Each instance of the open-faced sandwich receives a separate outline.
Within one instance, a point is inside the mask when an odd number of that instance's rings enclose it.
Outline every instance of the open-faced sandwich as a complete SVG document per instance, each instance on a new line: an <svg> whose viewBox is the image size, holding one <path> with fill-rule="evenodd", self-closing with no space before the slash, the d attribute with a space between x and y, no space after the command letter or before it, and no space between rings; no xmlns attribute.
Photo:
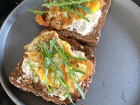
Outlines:
<svg viewBox="0 0 140 105"><path fill-rule="evenodd" d="M35 95L43 97L45 100L54 102L57 104L67 104L76 102L84 98L89 89L89 84L91 83L93 74L95 73L95 58L91 50L88 46L95 46L99 40L101 28L103 27L104 23L111 1L112 0L55 0L45 3L41 6L46 6L46 11L34 10L28 9L33 12L37 13L35 19L38 24L44 26L46 29L41 32L40 35L35 38L32 42L22 48L27 49L24 53L23 59L19 62L18 67L16 67L10 75L10 80L12 84L21 89L25 91L34 93ZM48 0L44 0L45 2Z"/></svg>
<svg viewBox="0 0 140 105"><path fill-rule="evenodd" d="M17 87L25 91L34 93L35 95L43 97L44 99L48 101L52 101L58 104L67 104L76 102L84 98L89 89L89 84L91 83L93 74L95 73L95 58L90 48L79 44L79 43L74 40L68 39L66 39L62 37L60 39L58 34L54 31L43 30L33 41L23 47L26 51L24 53L23 59L19 62L18 67L15 68L10 75L10 82Z"/></svg>
<svg viewBox="0 0 140 105"><path fill-rule="evenodd" d="M43 4L42 6L46 6L46 11L39 11L29 10L37 14L35 18L35 19L38 24L43 26L48 29L52 30L52 29L56 31L59 35L64 37L68 39L73 39L79 42L80 44L88 46L95 46L98 42L99 41L101 28L103 27L108 10L111 2L111 0L55 0L52 2Z"/></svg>

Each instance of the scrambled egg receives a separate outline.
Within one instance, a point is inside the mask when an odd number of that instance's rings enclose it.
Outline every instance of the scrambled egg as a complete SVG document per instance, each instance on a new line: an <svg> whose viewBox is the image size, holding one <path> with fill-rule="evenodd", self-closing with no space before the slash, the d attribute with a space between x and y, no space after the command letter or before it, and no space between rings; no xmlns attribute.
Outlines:
<svg viewBox="0 0 140 105"><path fill-rule="evenodd" d="M63 41L60 39L55 31L43 31L38 37L34 38L34 40L30 43L23 48L28 49L24 52L25 54L24 58L28 58L28 59L32 64L36 64L34 66L35 73L39 76L41 80L45 83L46 77L46 73L44 68L35 62L39 62L42 65L44 65L43 57L40 51L40 50L36 44L36 42L43 44L44 41L49 47L49 42L52 38L53 37L57 38L57 42L59 43L66 53L72 56L76 56L72 50L71 51L71 47L68 42ZM89 60L85 61L75 60L76 59L71 59L70 61L72 65L73 66L69 66L70 69L77 69L85 72L86 74L86 75L76 72L75 71L76 76L75 79L80 83L85 79L91 75L94 68L94 64ZM63 59L61 57L57 52L54 57L52 59L59 68L63 71L64 75L60 72L59 71L57 72L59 76L61 76L65 81L65 82L69 84L69 86L74 90L70 90L69 88L69 92L75 92L76 88L76 87L73 80L69 75L69 70L66 68L64 62L63 64ZM54 71L53 73L49 68L47 81L49 85L49 86L53 86L53 82L55 75ZM58 88L60 84L59 85L59 81L56 77L55 86L54 84L55 88ZM80 53L82 53L81 51Z"/></svg>

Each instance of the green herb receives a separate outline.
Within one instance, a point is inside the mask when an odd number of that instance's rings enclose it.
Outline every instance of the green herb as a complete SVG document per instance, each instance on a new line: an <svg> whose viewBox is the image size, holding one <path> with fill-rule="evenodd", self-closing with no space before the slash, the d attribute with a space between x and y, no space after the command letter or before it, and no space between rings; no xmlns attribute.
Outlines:
<svg viewBox="0 0 140 105"><path fill-rule="evenodd" d="M29 11L35 13L33 14L39 13L39 15L42 15L44 13L50 13L48 12L57 13L59 12L55 11L42 11L36 10L28 9ZM63 13L65 12L60 12Z"/></svg>
<svg viewBox="0 0 140 105"><path fill-rule="evenodd" d="M71 87L67 86L67 85L63 78L57 75L59 82L64 88L65 92L65 95L67 95L70 101L74 104L70 94L69 95L68 89Z"/></svg>
<svg viewBox="0 0 140 105"><path fill-rule="evenodd" d="M56 73L55 71L55 76L53 82L52 92L54 92L54 89L56 77Z"/></svg>
<svg viewBox="0 0 140 105"><path fill-rule="evenodd" d="M46 6L50 7L55 6L61 6L70 5L70 6L74 4L80 4L84 2L94 1L92 0L70 0L72 1L68 0L63 0L65 1L59 0L60 1L56 0L55 2L50 3L46 3L41 6Z"/></svg>
<svg viewBox="0 0 140 105"><path fill-rule="evenodd" d="M54 41L50 41L55 47L58 52L62 58L65 65L66 65L67 69L68 67L70 78L71 76L74 81L77 88L80 92L83 98L85 99L85 95L82 89L79 85L78 83L75 79L76 74L73 72L75 71L69 68L68 64L69 66L68 62L69 63L68 57L67 59L67 56L64 55L67 53L63 53L61 52L66 52L61 48L59 51L57 47L53 42ZM80 71L82 70L75 70L77 72L82 73L87 74L86 73L82 71L82 72ZM59 47L60 49L60 44ZM71 57L70 55L69 57ZM75 58L76 58L76 57L75 56ZM79 58L80 58L80 57L79 56ZM85 59L84 58L84 60L85 60Z"/></svg>
<svg viewBox="0 0 140 105"><path fill-rule="evenodd" d="M82 74L86 75L86 73L80 70L75 69L71 69L75 72L78 72Z"/></svg>
<svg viewBox="0 0 140 105"><path fill-rule="evenodd" d="M70 55L65 54L67 55L65 56L78 60L87 61L89 59L78 57L74 57Z"/></svg>
<svg viewBox="0 0 140 105"><path fill-rule="evenodd" d="M90 8L83 5L80 5L79 8L80 8L86 12L90 14L92 14L92 12Z"/></svg>
<svg viewBox="0 0 140 105"><path fill-rule="evenodd" d="M34 76L34 72L33 65L28 61L25 62L28 63L30 68L29 70L33 71L32 72L33 79L33 83L35 83Z"/></svg>
<svg viewBox="0 0 140 105"><path fill-rule="evenodd" d="M73 79L78 90L81 94L84 99L85 99L85 95L82 88L80 87L78 82L76 81L74 77L73 78Z"/></svg>
<svg viewBox="0 0 140 105"><path fill-rule="evenodd" d="M51 89L49 87L48 80L47 82L48 76L48 72L50 63L51 63L49 59L46 58L48 57L45 57L44 62L45 66L46 78L45 80L47 88L51 93L53 93Z"/></svg>
<svg viewBox="0 0 140 105"><path fill-rule="evenodd" d="M64 6L65 10L66 8L67 14L68 19L70 19L69 13L69 9L68 5Z"/></svg>
<svg viewBox="0 0 140 105"><path fill-rule="evenodd" d="M48 13L50 11L42 11L36 10L28 9L29 11L35 13L33 14L39 13L39 15L42 15L44 13Z"/></svg>
<svg viewBox="0 0 140 105"><path fill-rule="evenodd" d="M76 14L77 15L78 15L84 19L89 22L89 19L87 18L83 15L79 13L77 9L80 8L84 11L90 14L92 14L92 12L90 8L85 6L87 5L85 4L88 4L83 2L88 2L93 1L95 0L56 0L53 2L50 1L50 3L46 3L42 4L42 6L46 6L51 8L53 6L58 6L60 9L62 13L62 8L63 8L67 11L67 15L68 19L70 18L69 14L69 10L70 11ZM30 11L34 13L39 13L40 15L44 13L53 12L57 12L55 11L40 11L28 9ZM45 3L47 0L44 0Z"/></svg>
<svg viewBox="0 0 140 105"><path fill-rule="evenodd" d="M87 59L79 57L72 57L72 56L67 54L59 44L57 41L57 39L53 37L51 41L50 39L50 43L49 50L46 44L44 42L41 46L38 42L36 42L39 47L40 47L40 50L43 56L44 61L44 65L43 69L44 67L46 74L46 81L45 79L47 89L52 93L54 92L54 88L56 79L58 79L58 80L60 84L58 90L62 85L65 91L65 94L63 95L67 95L67 96L72 103L74 104L72 100L71 95L69 93L68 89L71 89L72 90L62 77L59 74L58 76L58 72L61 72L63 76L64 74L52 60L52 57L54 57L56 53L60 53L58 54L62 57L63 61L63 62L68 70L69 70L69 75L73 80L75 84L75 85L80 93L81 93L82 96L85 100L85 96L83 90L79 85L79 84L76 80L75 78L76 76L75 72L78 72L82 74L86 74L85 72L80 70L75 69L71 69L68 67L73 65L69 62L69 59L74 58L72 59L81 60L87 60ZM53 80L53 85L51 89L50 88L47 80L48 76L48 71L50 68L51 72L54 72L54 76L55 76ZM41 67L43 66L39 63L41 66Z"/></svg>

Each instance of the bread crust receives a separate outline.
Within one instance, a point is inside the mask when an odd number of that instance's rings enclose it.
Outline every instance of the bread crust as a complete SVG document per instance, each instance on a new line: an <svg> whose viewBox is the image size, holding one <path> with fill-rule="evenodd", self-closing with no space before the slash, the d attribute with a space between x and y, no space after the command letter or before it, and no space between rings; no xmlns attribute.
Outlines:
<svg viewBox="0 0 140 105"><path fill-rule="evenodd" d="M105 22L106 16L108 12L108 10L111 4L111 0L104 0L106 4L101 8L102 15L101 16L98 21L98 23L96 27L93 27L93 31L88 34L84 36L80 36L82 35L74 31L70 31L66 29L56 30L57 29L47 28L46 29L50 30L54 30L60 35L58 36L62 36L68 39L73 39L75 40L81 44L87 46L93 46L97 45L98 42L100 38L101 32L101 30Z"/></svg>
<svg viewBox="0 0 140 105"><path fill-rule="evenodd" d="M24 91L33 93L34 94L37 96L40 96L44 98L44 99L48 101L52 101L57 104L67 104L71 103L67 97L64 101L58 100L60 99L56 96L50 97L52 96L50 96L44 92L43 93L43 89L44 87L38 82L39 83L34 83L30 82L30 83L25 82L25 80L24 79L20 80L20 84L18 81L17 83L17 79L21 76L21 77L25 74L22 69L22 65L24 58L19 62L18 67L15 68L10 75L9 80L10 78L10 82L18 88L19 88ZM71 45L72 49L72 50L76 50L85 52L85 56L90 60L93 62L95 68L95 65L96 60L92 53L91 49L88 47L83 46L79 44L79 43L74 40L70 39L66 39L62 37L61 38L61 39L66 41ZM81 87L82 87L85 94L88 92L89 88L89 84L91 83L93 74L95 73L95 69L94 67L92 74L89 77L84 80L83 81ZM79 91L77 89L76 92L71 94L71 95L73 102L76 102L82 99L82 97Z"/></svg>

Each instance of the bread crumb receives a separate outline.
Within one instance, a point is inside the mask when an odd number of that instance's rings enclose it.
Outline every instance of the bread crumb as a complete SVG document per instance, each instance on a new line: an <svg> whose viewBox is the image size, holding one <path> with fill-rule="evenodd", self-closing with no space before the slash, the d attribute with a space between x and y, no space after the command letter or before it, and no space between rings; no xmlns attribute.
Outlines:
<svg viewBox="0 0 140 105"><path fill-rule="evenodd" d="M96 47L95 49L94 47L93 51L97 51Z"/></svg>
<svg viewBox="0 0 140 105"><path fill-rule="evenodd" d="M99 48L93 48L93 51L95 51L99 50Z"/></svg>

